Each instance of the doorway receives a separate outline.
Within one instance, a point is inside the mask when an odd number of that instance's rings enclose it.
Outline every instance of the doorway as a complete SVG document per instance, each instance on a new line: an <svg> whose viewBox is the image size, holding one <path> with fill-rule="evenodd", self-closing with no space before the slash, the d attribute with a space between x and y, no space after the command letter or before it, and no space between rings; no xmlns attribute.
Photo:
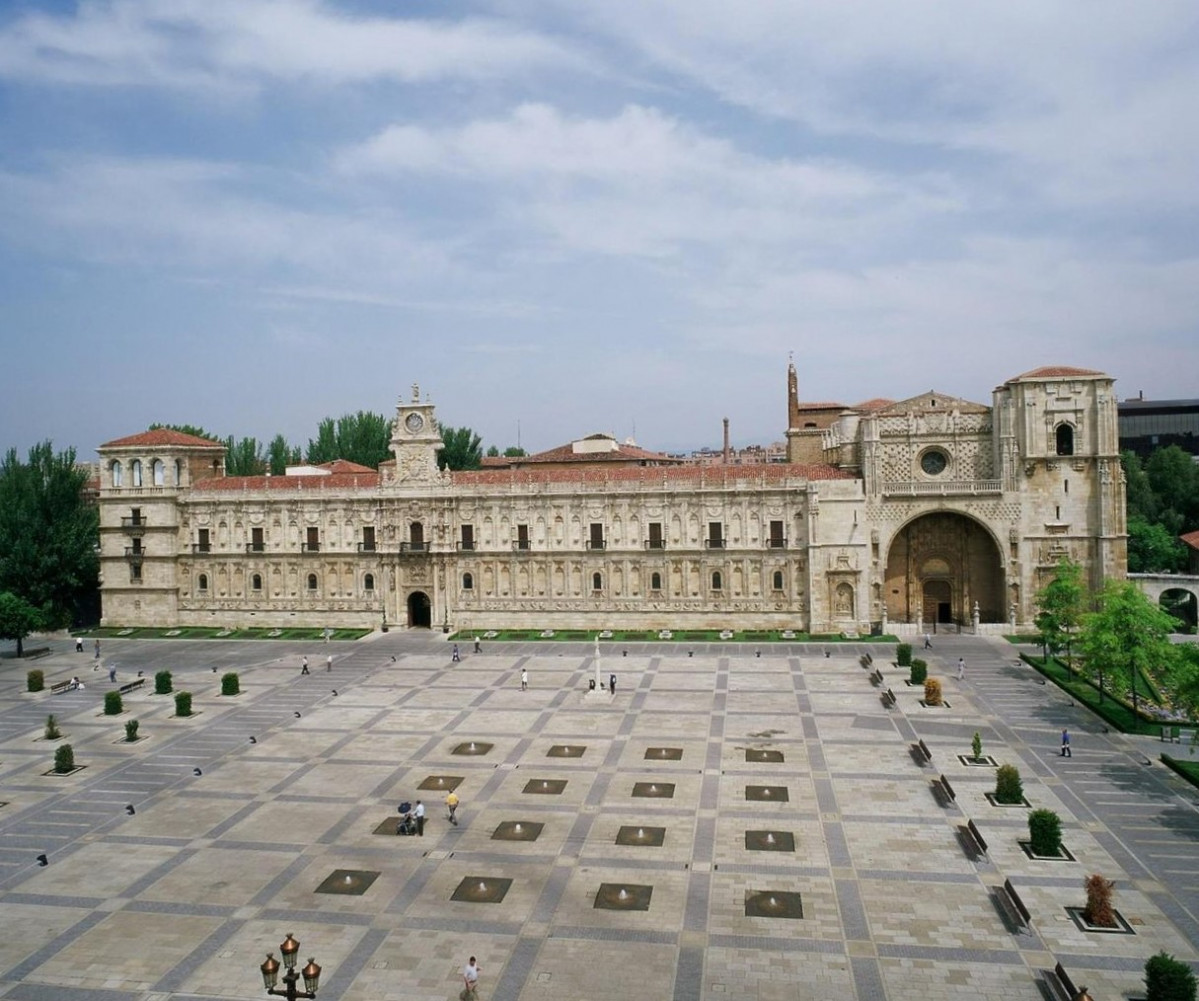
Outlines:
<svg viewBox="0 0 1199 1001"><path fill-rule="evenodd" d="M922 598L924 621L939 624L950 624L953 620L952 591L950 582L944 579L924 580Z"/></svg>
<svg viewBox="0 0 1199 1001"><path fill-rule="evenodd" d="M428 595L420 591L412 593L407 600L408 624L409 628L422 628L427 629L431 627L431 604Z"/></svg>

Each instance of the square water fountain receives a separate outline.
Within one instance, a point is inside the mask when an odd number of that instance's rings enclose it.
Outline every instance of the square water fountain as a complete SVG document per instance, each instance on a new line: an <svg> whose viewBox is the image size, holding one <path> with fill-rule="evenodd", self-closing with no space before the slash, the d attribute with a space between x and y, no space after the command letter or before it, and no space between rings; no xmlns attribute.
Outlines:
<svg viewBox="0 0 1199 1001"><path fill-rule="evenodd" d="M457 787L463 781L463 777L459 776L437 775L430 775L416 787L421 790L433 790L442 791L447 793Z"/></svg>
<svg viewBox="0 0 1199 1001"><path fill-rule="evenodd" d="M633 785L632 796L636 798L673 798L676 784L660 782L638 782Z"/></svg>
<svg viewBox="0 0 1199 1001"><path fill-rule="evenodd" d="M363 895L381 873L375 871L336 869L313 892L321 893L347 895Z"/></svg>
<svg viewBox="0 0 1199 1001"><path fill-rule="evenodd" d="M748 785L745 788L745 800L750 801L779 802L789 802L788 788L784 786L770 786Z"/></svg>
<svg viewBox="0 0 1199 1001"><path fill-rule="evenodd" d="M501 903L512 883L511 879L499 878L487 876L467 876L459 884L450 897L454 901L474 903Z"/></svg>
<svg viewBox="0 0 1199 1001"><path fill-rule="evenodd" d="M602 883L597 892L594 903L594 909L602 909L626 911L648 911L653 889L652 885L636 885L613 883Z"/></svg>
<svg viewBox="0 0 1199 1001"><path fill-rule="evenodd" d="M747 762L760 763L782 763L786 760L783 751L763 749L746 749L745 754L745 759Z"/></svg>
<svg viewBox="0 0 1199 1001"><path fill-rule="evenodd" d="M663 760L676 761L681 760L683 752L683 748L669 747L651 747L646 749L644 756L645 760Z"/></svg>
<svg viewBox="0 0 1199 1001"><path fill-rule="evenodd" d="M527 782L523 789L525 794L559 795L564 791L567 785L567 780L534 779Z"/></svg>
<svg viewBox="0 0 1199 1001"><path fill-rule="evenodd" d="M792 919L803 919L803 912L801 894L797 892L772 890L752 891L747 889L745 899L745 916L758 917Z"/></svg>
<svg viewBox="0 0 1199 1001"><path fill-rule="evenodd" d="M547 757L558 758L581 758L586 750L586 745L552 745L547 753Z"/></svg>
<svg viewBox="0 0 1199 1001"><path fill-rule="evenodd" d="M795 852L795 839L793 833L782 831L756 831L746 830L745 835L745 849L753 851L770 851Z"/></svg>
<svg viewBox="0 0 1199 1001"><path fill-rule="evenodd" d="M513 841L536 841L543 829L543 823L523 821L506 821L498 825L491 836L492 840Z"/></svg>
<svg viewBox="0 0 1199 1001"><path fill-rule="evenodd" d="M471 741L459 744L450 752L454 755L471 756L478 756L485 755L495 746L491 743Z"/></svg>
<svg viewBox="0 0 1199 1001"><path fill-rule="evenodd" d="M654 847L663 846L666 828L662 827L621 826L615 840L616 845L624 845Z"/></svg>

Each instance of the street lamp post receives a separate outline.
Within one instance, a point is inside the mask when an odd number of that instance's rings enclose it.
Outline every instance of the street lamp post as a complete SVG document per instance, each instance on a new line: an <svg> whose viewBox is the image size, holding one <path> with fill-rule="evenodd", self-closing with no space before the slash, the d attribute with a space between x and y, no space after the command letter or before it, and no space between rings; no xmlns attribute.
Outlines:
<svg viewBox="0 0 1199 1001"><path fill-rule="evenodd" d="M319 986L321 967L311 958L306 966L299 971L295 970L300 944L289 932L280 949L283 959L283 964L274 958L273 953L268 953L266 960L260 967L267 993L294 1001L299 998L314 999ZM281 965L286 969L283 978L284 989L277 989L276 985ZM305 990L301 991L297 989L297 982L302 976Z"/></svg>

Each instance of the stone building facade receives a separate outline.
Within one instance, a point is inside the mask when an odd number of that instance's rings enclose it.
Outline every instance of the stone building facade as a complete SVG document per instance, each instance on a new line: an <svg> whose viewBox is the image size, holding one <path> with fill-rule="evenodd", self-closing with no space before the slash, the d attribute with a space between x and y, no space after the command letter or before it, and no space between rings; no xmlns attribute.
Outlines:
<svg viewBox="0 0 1199 1001"><path fill-rule="evenodd" d="M397 405L389 460L376 471L341 462L275 477L226 477L220 444L162 429L101 445L101 549L104 622L109 625L382 625L481 631L494 628L786 628L816 632L919 631L938 623L1006 629L1031 622L1035 594L1064 555L1082 564L1093 584L1125 572L1124 486L1119 461L1113 380L1098 371L1046 367L1008 380L994 391L991 407L932 392L898 402L877 399L855 406L801 403L795 366L788 367L788 462L754 466L684 465L632 446L610 447L593 436L534 460L467 472L440 471L434 406L416 390Z"/></svg>

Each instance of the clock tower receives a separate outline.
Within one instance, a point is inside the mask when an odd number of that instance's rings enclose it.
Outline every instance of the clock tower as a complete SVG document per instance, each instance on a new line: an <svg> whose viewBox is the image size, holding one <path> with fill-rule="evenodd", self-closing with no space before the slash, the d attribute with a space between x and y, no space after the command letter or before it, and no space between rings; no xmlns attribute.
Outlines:
<svg viewBox="0 0 1199 1001"><path fill-rule="evenodd" d="M399 400L392 428L390 449L396 459L392 482L397 485L439 482L443 475L437 464L437 452L444 446L434 416L434 407L427 397L422 403L418 384L413 383L411 401Z"/></svg>

